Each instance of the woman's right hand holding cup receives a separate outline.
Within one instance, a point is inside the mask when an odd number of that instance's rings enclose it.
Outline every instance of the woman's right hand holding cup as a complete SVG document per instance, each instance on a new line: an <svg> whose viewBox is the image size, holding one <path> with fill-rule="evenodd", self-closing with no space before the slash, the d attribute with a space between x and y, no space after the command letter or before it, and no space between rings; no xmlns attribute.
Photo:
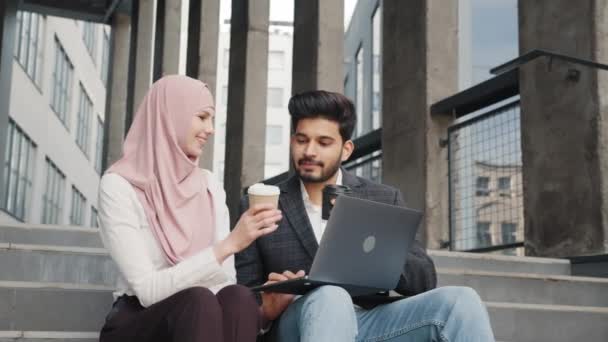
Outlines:
<svg viewBox="0 0 608 342"><path fill-rule="evenodd" d="M281 211L277 210L275 205L269 204L257 204L248 209L241 217L227 238L223 240L214 246L214 251L217 259L220 264L229 256L241 251L247 247L259 237L272 233L278 228L278 223L282 218Z"/></svg>

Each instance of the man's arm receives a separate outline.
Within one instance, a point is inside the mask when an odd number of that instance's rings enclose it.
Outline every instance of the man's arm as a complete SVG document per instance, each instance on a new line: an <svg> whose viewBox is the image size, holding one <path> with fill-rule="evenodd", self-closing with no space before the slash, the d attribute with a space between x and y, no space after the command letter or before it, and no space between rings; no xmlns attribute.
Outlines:
<svg viewBox="0 0 608 342"><path fill-rule="evenodd" d="M248 287L260 285L266 282L266 278L260 253L258 248L257 241L254 241L250 246L235 255L235 265L237 273L237 283ZM248 197L244 195L241 201L239 211L239 217L249 208ZM259 303L261 304L261 298L259 293L255 293Z"/></svg>
<svg viewBox="0 0 608 342"><path fill-rule="evenodd" d="M437 279L435 267L433 261L427 254L421 243L416 239L411 246L408 254L406 263L398 284L394 291L406 296L413 296L435 288L437 283ZM405 205L400 190L396 190L394 205L405 207Z"/></svg>

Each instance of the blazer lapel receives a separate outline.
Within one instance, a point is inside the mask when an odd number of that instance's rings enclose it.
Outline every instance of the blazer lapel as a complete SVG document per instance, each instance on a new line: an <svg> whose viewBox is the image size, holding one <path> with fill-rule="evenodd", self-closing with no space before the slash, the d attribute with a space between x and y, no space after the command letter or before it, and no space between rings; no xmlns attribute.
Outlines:
<svg viewBox="0 0 608 342"><path fill-rule="evenodd" d="M298 175L294 175L284 183L281 186L281 195L279 201L283 214L289 222L303 246L311 258L315 258L314 257L318 248L318 243L315 236L303 202Z"/></svg>
<svg viewBox="0 0 608 342"><path fill-rule="evenodd" d="M342 168L341 170L342 172L342 184L346 186L350 187L356 196L355 197L361 196L365 194L363 192L364 190L363 183L360 181L358 177Z"/></svg>

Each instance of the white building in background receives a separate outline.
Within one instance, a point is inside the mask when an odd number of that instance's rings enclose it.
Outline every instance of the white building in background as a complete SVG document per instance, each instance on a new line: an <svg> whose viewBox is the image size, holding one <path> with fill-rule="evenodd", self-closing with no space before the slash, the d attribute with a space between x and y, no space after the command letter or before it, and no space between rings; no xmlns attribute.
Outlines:
<svg viewBox="0 0 608 342"><path fill-rule="evenodd" d="M110 33L109 28L101 25L19 11L15 44L9 117L10 122L7 140L2 142L2 148L6 148L5 173L1 185L7 189L5 198L0 199L0 222L18 222L96 226L98 184L100 177Z"/></svg>
<svg viewBox="0 0 608 342"><path fill-rule="evenodd" d="M287 107L291 92L292 49L293 37L293 29L291 24L271 22L269 34L268 79L267 113L265 167L264 178L272 177L288 170L289 165L290 116ZM230 36L230 32L221 32L219 39L216 100L216 137L214 147L214 153L213 170L223 182L225 153L226 112L228 93L228 79Z"/></svg>

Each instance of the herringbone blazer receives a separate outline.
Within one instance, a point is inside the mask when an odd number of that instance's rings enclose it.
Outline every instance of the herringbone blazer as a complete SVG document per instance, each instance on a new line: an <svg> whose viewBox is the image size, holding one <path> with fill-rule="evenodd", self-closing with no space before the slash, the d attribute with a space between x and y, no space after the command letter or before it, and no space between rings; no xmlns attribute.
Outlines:
<svg viewBox="0 0 608 342"><path fill-rule="evenodd" d="M316 239L302 199L299 177L295 175L279 185L281 192L279 200L279 207L282 212L283 217L276 231L266 236L259 238L246 249L236 255L237 283L250 287L265 283L270 272L280 273L289 270L295 273L299 270L304 270L308 274L318 247L318 243ZM416 241L411 247L398 284L395 290L404 296L411 296L430 290L436 286L436 271L433 263L420 243ZM399 190L358 177L342 169L343 175L343 184L349 186L356 197L388 204L403 206L404 204ZM247 195L241 200L241 213L248 209Z"/></svg>

